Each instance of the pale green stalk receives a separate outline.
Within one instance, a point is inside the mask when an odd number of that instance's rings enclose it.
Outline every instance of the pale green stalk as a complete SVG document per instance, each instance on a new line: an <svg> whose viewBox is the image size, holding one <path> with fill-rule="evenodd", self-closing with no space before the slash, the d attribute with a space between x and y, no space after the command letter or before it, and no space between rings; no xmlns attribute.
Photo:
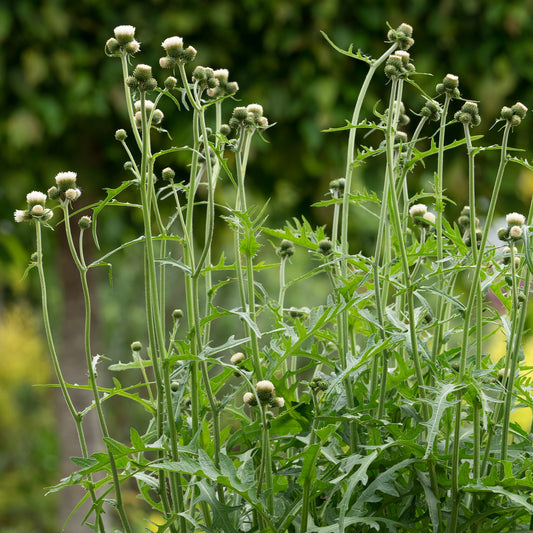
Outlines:
<svg viewBox="0 0 533 533"><path fill-rule="evenodd" d="M442 224L444 208L443 193L444 157L446 122L449 107L452 97L446 92L440 121L439 134L439 142L437 158L437 171L434 179L436 222L435 220L436 232L437 256L438 268L442 270L443 250L443 229ZM442 342L444 315L445 306L443 298L439 298L437 302L436 319L436 325L433 340L432 358L434 362L442 349ZM439 273L437 285L440 290L445 290L443 274Z"/></svg>
<svg viewBox="0 0 533 533"><path fill-rule="evenodd" d="M512 331L508 344L510 348L510 363L505 365L504 373L506 388L504 402L504 412L502 422L500 464L503 473L503 462L507 460L509 440L509 432L510 418L514 400L514 395L513 390L519 363L520 347L527 311L527 306L525 303L519 304L518 298L519 286L515 263L514 243L511 243L510 250L512 289L512 311L511 315ZM530 273L528 269L525 277L524 284L526 288L530 286Z"/></svg>
<svg viewBox="0 0 533 533"><path fill-rule="evenodd" d="M68 207L70 203L66 200L61 202L61 207L64 214L64 223L67 240L71 254L79 272L84 299L85 311L84 342L89 385L90 385L101 431L105 439L110 437L102 407L96 379L96 366L97 362L93 360L91 346L91 307L90 294L87 279L87 273L88 269L83 258L83 247L80 245L80 256L77 254L73 240L70 224ZM113 486L115 491L116 508L124 528L127 533L133 533L126 514L123 503L119 477L114 456L107 441L105 440L113 482ZM80 239L83 234L83 230L81 230Z"/></svg>
<svg viewBox="0 0 533 533"><path fill-rule="evenodd" d="M152 207L155 201L153 183L153 162L150 146L150 126L146 112L146 100L144 92L140 92L140 101L142 144L142 149L140 175L140 187L145 239L145 294L150 350L156 385L157 397L157 434L159 439L163 433L163 420L165 409L164 399L171 396L170 386L166 374L163 363L166 358L166 352L164 326L162 322L160 300L162 296L158 294L158 287L152 230ZM182 513L184 509L181 494L179 476L172 471L169 475L172 498L177 513ZM160 494L166 514L170 514L170 502L168 501L165 471L159 470ZM172 460L177 461L178 457L177 435L175 429L175 424L169 423L171 452ZM180 529L186 532L186 520L180 516ZM176 527L173 523L170 530L177 531ZM171 410L168 416L173 415Z"/></svg>
<svg viewBox="0 0 533 533"><path fill-rule="evenodd" d="M263 476L266 485L267 507L269 514L272 515L274 511L273 477L272 468L272 462L270 446L269 423L266 415L268 407L259 402L259 406L261 417L261 429L262 441L261 448L262 450L260 468L258 478L258 495L262 492Z"/></svg>
<svg viewBox="0 0 533 533"><path fill-rule="evenodd" d="M52 333L49 315L46 282L44 273L43 260L41 226L41 222L35 219L37 256L35 263L38 271L41 290L41 302L45 332L54 370L65 402L75 424L82 455L86 460L89 456L86 441L82 425L83 419L82 415L76 409L69 394L67 384L62 373ZM88 490L96 512L99 531L105 533L105 528L99 510L98 501L91 478L89 480Z"/></svg>
<svg viewBox="0 0 533 533"><path fill-rule="evenodd" d="M302 498L301 523L300 528L300 533L306 533L308 524L309 508L311 500L310 497L312 473L309 472L304 482ZM314 408L310 432L309 441L307 448L308 450L312 448L316 442L317 437L316 432L319 413L318 410L318 399L315 390L311 390ZM314 465L312 467L314 470Z"/></svg>
<svg viewBox="0 0 533 533"><path fill-rule="evenodd" d="M399 258L402 266L403 281L407 298L407 310L409 325L409 339L415 374L418 385L418 392L421 399L425 400L425 392L421 361L418 349L418 342L416 328L415 310L413 292L413 287L411 282L408 258L405 243L401 229L402 227L399 210L399 206L394 177L393 158L393 151L395 128L392 113L389 112L387 124L386 144L387 156L387 168L388 196L382 200L387 202L390 215L390 220L392 228L392 232L396 239L400 254ZM401 80L394 80L389 108L392 109L395 97L394 86L404 82ZM422 400L422 409L424 421L428 419L427 404ZM397 94L401 94L399 90Z"/></svg>
<svg viewBox="0 0 533 533"><path fill-rule="evenodd" d="M341 229L341 240L340 244L341 254L341 274L343 280L348 278L348 265L349 243L348 231L349 227L350 202L355 154L355 142L357 129L353 127L349 132L345 173L346 181L342 204ZM398 44L394 43L381 57L371 63L357 99L352 117L351 123L355 127L359 121L359 115L371 81L376 71L397 48ZM347 366L347 358L349 347L349 310L345 309L337 321L338 331L338 341L341 369L345 370ZM354 403L351 378L347 376L343 381L346 394L348 409L353 409ZM357 430L355 422L350 422L350 451L354 453L357 445ZM375 280L376 287L380 280Z"/></svg>
<svg viewBox="0 0 533 533"><path fill-rule="evenodd" d="M511 126L510 122L506 122L502 140L501 155L492 195L479 247L479 251L471 285L476 288L480 281L484 252L494 215L507 160L507 148ZM459 496L460 440L462 401L463 392L461 389L457 395L457 403L455 411L454 437L452 455L451 492L452 509L448 529L449 533L455 532L457 528L460 501ZM464 314L463 337L462 335L459 369L457 382L460 387L464 380L469 339L469 331L473 309L478 291L474 290L469 292L469 294Z"/></svg>

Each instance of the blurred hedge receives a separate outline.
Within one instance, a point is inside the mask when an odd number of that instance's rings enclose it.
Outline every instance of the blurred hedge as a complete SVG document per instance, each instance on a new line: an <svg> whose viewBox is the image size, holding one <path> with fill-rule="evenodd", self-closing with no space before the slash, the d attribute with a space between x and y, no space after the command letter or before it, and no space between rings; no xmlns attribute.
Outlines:
<svg viewBox="0 0 533 533"><path fill-rule="evenodd" d="M324 135L319 130L340 124L351 115L351 107L365 67L335 53L319 34L322 29L339 45L347 48L351 42L372 56L381 53L387 22L394 26L404 21L414 25L416 42L412 52L418 71L434 73L435 79L424 77L418 79L427 90L449 71L459 75L464 96L480 100L483 120L479 133L489 133L489 142L495 142L497 131L488 131L500 107L520 99L528 106L533 45L531 0L501 1L467 0L463 2L415 0L411 2L361 0L355 3L332 0L221 0L124 2L116 0L43 0L20 0L0 7L0 103L4 111L0 124L0 155L3 165L0 185L2 278L14 284L13 262L18 274L25 254L10 218L14 208L20 207L28 190L46 187L57 171L68 169L79 171L81 183L93 191L122 179L120 151L113 141L113 131L124 124L118 63L105 57L103 44L117 24L133 24L143 45L141 60L156 65L162 38L178 34L199 50L198 63L218 68L227 67L242 88L238 95L244 103L261 102L270 121L278 124L267 134L270 144L257 146L251 176L260 193L274 198L272 219L276 222L303 211L326 191L329 180L343 175L343 135ZM464 197L464 171L451 164L446 186ZM513 209L521 209L516 188L507 181L506 193ZM385 80L382 76L370 104L385 96ZM517 133L517 145L528 145L527 126ZM178 129L181 116L166 124L172 132ZM493 179L486 168L486 187Z"/></svg>

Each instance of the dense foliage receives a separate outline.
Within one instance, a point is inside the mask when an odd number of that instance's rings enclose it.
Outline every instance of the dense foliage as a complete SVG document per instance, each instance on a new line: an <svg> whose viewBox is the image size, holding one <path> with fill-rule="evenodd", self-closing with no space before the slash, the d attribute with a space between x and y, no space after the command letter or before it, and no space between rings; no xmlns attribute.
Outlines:
<svg viewBox="0 0 533 533"><path fill-rule="evenodd" d="M414 43L412 26L404 23L387 32L386 47L375 59L354 48L342 49L325 32L323 36L336 51L367 68L350 121L326 131L346 139L343 177L329 181L328 197L314 205L332 213L327 226L317 226L298 215L278 228L268 220L269 207L249 193L250 153L256 137L268 137L272 125L261 104L234 102L239 86L228 71L199 65L195 48L178 36L166 37L157 69L137 59L142 53L134 26L120 24L106 43L106 53L122 73L129 127L116 129L115 140L124 149L127 180L105 190L105 198L73 212L82 193L76 171L60 171L46 193L28 192L26 208L14 211L15 222L29 222L35 229L36 251L26 272L38 274L46 336L56 375L80 444L80 456L72 459L77 470L49 490L53 493L81 484L91 508L84 521L96 532L106 532L105 518L112 509L124 532L134 532L133 512L124 496L136 489L148 521L159 512L157 531L285 532L386 531L480 532L529 531L533 524L530 429L511 422L516 402L531 408L529 369L521 364L533 266L531 243L533 201L526 215L511 211L497 234L499 245L489 239L508 166L533 171L527 160L516 156L509 143L529 111L521 101L502 108L495 124L500 143L486 146L475 132L482 122L478 103L464 99L458 76L449 73L428 92L423 91L409 51ZM97 371L109 358L92 349L92 303L88 271L106 270L113 284L116 259L126 254L143 266L143 296L130 305L142 308L143 326L133 344L119 347L120 361L107 367L114 375L112 386L102 385ZM84 347L88 385L71 385L64 379L50 316L44 260L49 256L41 235L51 227L64 230L72 260L79 275L85 312ZM141 224L140 234L106 250L100 238L111 221L104 213L126 210ZM448 153L460 152L465 169L467 197L456 220L447 208L453 201L447 188ZM145 417L130 427L126 438L110 423L104 407L119 398L145 410ZM164 145L169 113L183 115L189 123L188 144ZM353 212L373 231L372 253L355 253L352 248ZM105 451L90 451L83 422L91 410L97 415ZM372 115L363 117L378 72L386 77L387 104L374 103ZM355 190L357 171L364 164L379 174L375 192ZM289 305L319 280L328 282L318 304ZM493 187L485 206L476 179L479 168L491 170ZM90 389L94 401L81 412L72 403L72 390ZM431 178L413 193L408 185L416 168L428 169ZM490 336L503 333L507 341L503 353L488 352ZM298 276L289 274L294 260L303 252L307 269ZM86 258L85 243L90 234L98 250L96 259ZM264 254L265 234L276 247L276 259ZM409 93L419 103L415 114L404 104ZM262 282L262 272L274 273L278 286ZM134 383L126 385L121 376L134 372ZM71 232L77 220L79 239ZM227 246L214 246L221 237Z"/></svg>

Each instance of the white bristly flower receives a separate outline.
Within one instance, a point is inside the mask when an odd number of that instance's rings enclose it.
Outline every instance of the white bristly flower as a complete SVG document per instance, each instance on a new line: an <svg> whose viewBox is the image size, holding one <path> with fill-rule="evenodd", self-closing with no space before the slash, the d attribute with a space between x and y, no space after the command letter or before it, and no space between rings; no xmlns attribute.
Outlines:
<svg viewBox="0 0 533 533"><path fill-rule="evenodd" d="M16 210L14 213L14 218L15 222L19 223L25 221L27 216L25 211L23 210Z"/></svg>
<svg viewBox="0 0 533 533"><path fill-rule="evenodd" d="M38 204L44 206L47 198L46 194L43 193L38 191L31 191L33 192L28 193L26 197L28 204L32 206Z"/></svg>
<svg viewBox="0 0 533 533"><path fill-rule="evenodd" d="M526 220L524 215L521 214L516 212L513 212L506 215L506 221L509 227L510 226L523 226Z"/></svg>

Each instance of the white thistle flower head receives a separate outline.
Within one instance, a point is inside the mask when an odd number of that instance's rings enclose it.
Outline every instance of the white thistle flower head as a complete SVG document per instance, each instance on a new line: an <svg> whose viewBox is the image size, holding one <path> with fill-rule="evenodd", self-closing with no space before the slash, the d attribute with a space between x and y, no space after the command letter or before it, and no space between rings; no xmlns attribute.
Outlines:
<svg viewBox="0 0 533 533"><path fill-rule="evenodd" d="M26 211L22 210L16 210L14 213L14 218L15 222L20 223L27 220L27 215Z"/></svg>
<svg viewBox="0 0 533 533"><path fill-rule="evenodd" d="M114 28L114 35L117 40L119 44L124 45L135 39L134 38L135 32L135 27L130 25L120 25Z"/></svg>
<svg viewBox="0 0 533 533"><path fill-rule="evenodd" d="M285 401L283 397L274 397L272 401L272 407L274 407L283 408L285 405Z"/></svg>
<svg viewBox="0 0 533 533"><path fill-rule="evenodd" d="M74 201L80 197L82 192L78 189L70 188L65 191L65 197L67 200Z"/></svg>
<svg viewBox="0 0 533 533"><path fill-rule="evenodd" d="M77 187L76 186L77 173L72 171L68 171L64 172L59 172L55 177L56 184L61 192L64 192L69 189Z"/></svg>
<svg viewBox="0 0 533 533"><path fill-rule="evenodd" d="M248 105L246 109L247 109L248 113L252 113L254 115L258 118L260 118L263 114L263 107L259 104L252 104Z"/></svg>
<svg viewBox="0 0 533 533"><path fill-rule="evenodd" d="M427 206L424 204L415 204L409 209L409 213L412 218L421 217L423 217L427 212Z"/></svg>
<svg viewBox="0 0 533 533"><path fill-rule="evenodd" d="M168 38L163 41L162 46L165 50L168 56L176 58L183 50L183 38L177 36L173 36Z"/></svg>
<svg viewBox="0 0 533 533"><path fill-rule="evenodd" d="M33 206L31 210L31 214L35 216L42 216L45 210L43 206L41 204L37 204Z"/></svg>
<svg viewBox="0 0 533 533"><path fill-rule="evenodd" d="M270 401L274 394L274 386L272 382L268 380L262 380L257 383L256 386L257 395L261 401L266 403Z"/></svg>
<svg viewBox="0 0 533 533"><path fill-rule="evenodd" d="M147 112L148 113L149 113L153 110L154 106L154 102L150 100L146 99L145 102L145 108ZM139 100L134 103L135 111L140 111L141 109L141 101Z"/></svg>
<svg viewBox="0 0 533 533"><path fill-rule="evenodd" d="M257 405L257 401L255 396L254 394L250 392L246 392L243 396L243 402L248 405L253 406Z"/></svg>
<svg viewBox="0 0 533 533"><path fill-rule="evenodd" d="M516 226L512 226L509 230L509 237L514 240L517 240L521 238L522 234L522 229L520 226L514 225Z"/></svg>
<svg viewBox="0 0 533 533"><path fill-rule="evenodd" d="M228 81L229 73L228 69L215 69L213 73L215 78L220 79L218 80L222 82L226 82Z"/></svg>
<svg viewBox="0 0 533 533"><path fill-rule="evenodd" d="M53 211L50 209L45 209L44 212L43 217L42 217L44 221L46 221L50 220L53 216Z"/></svg>
<svg viewBox="0 0 533 533"><path fill-rule="evenodd" d="M29 193L28 193L26 197L26 199L30 207L34 207L33 206L38 204L44 206L47 198L46 194L43 193L38 191L33 191Z"/></svg>
<svg viewBox="0 0 533 533"><path fill-rule="evenodd" d="M230 361L232 364L237 365L241 364L245 359L245 357L244 353L240 352L236 352L231 356Z"/></svg>
<svg viewBox="0 0 533 533"><path fill-rule="evenodd" d="M526 220L524 215L521 214L516 212L513 212L506 215L506 221L509 227L510 226L523 226Z"/></svg>
<svg viewBox="0 0 533 533"><path fill-rule="evenodd" d="M424 221L428 222L430 224L435 224L435 220L436 218L434 214L430 212L428 212L423 215L423 217Z"/></svg>

